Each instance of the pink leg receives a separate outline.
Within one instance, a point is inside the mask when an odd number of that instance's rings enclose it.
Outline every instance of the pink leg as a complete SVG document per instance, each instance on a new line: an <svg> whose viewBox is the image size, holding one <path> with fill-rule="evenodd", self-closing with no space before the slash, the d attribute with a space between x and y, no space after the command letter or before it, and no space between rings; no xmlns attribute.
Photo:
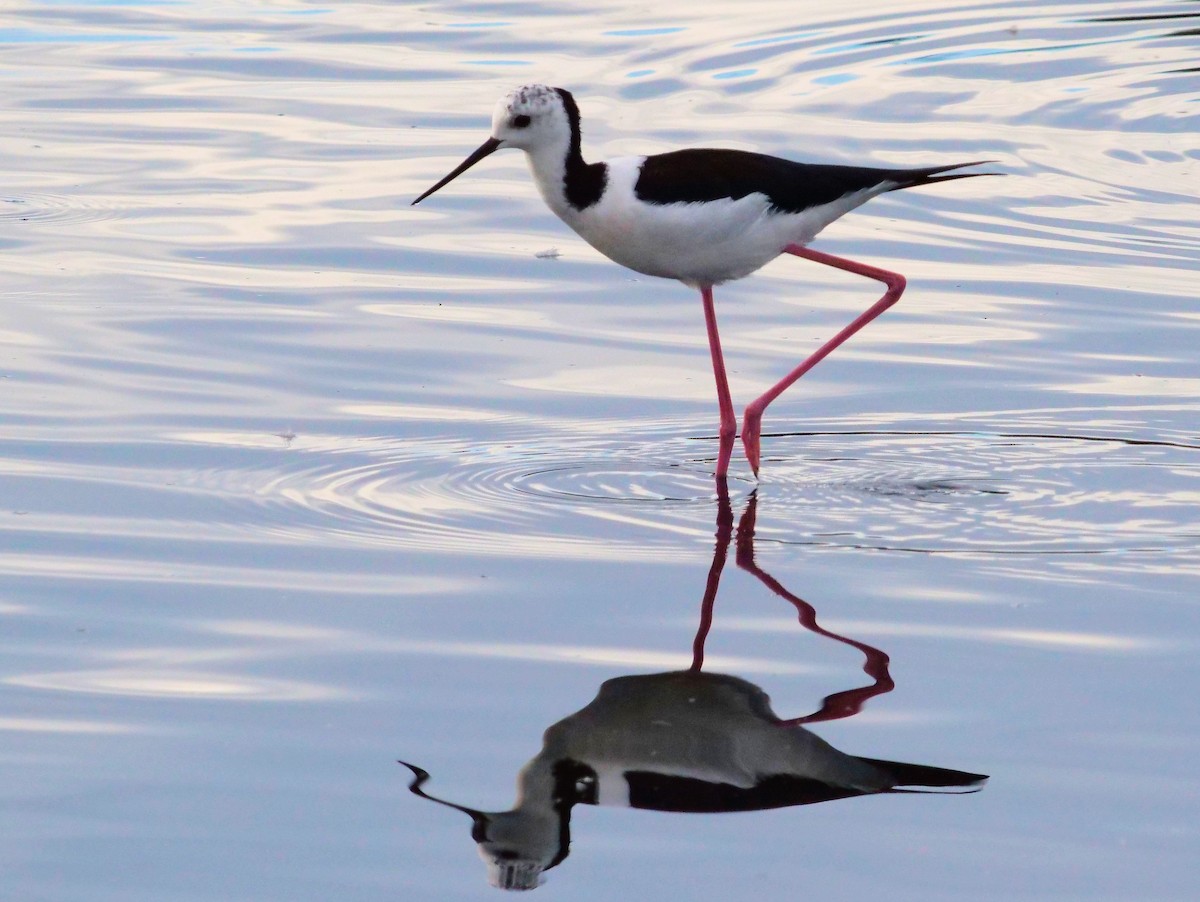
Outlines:
<svg viewBox="0 0 1200 902"><path fill-rule="evenodd" d="M718 480L726 479L728 466L737 432L737 420L729 390L717 326L711 285L701 288L709 344L717 390L720 416L718 460L715 475Z"/></svg>
<svg viewBox="0 0 1200 902"><path fill-rule="evenodd" d="M761 420L766 407L784 391L849 338L899 300L906 284L905 278L900 274L796 245L788 245L785 252L877 280L886 284L887 290L877 302L838 333L781 380L747 407L743 418L742 439L747 458L756 477L759 469Z"/></svg>
<svg viewBox="0 0 1200 902"><path fill-rule="evenodd" d="M895 685L889 673L889 658L882 650L825 629L818 624L816 610L807 602L789 591L775 578L761 569L755 561L754 538L757 496L752 493L738 525L736 561L739 567L755 576L774 593L792 603L797 608L799 624L812 632L856 648L864 654L863 671L875 681L871 685L842 691L827 696L817 712L803 717L779 721L781 727L848 717L858 713L869 699L892 691Z"/></svg>
<svg viewBox="0 0 1200 902"><path fill-rule="evenodd" d="M727 486L724 480L718 480L718 509L713 560L710 569L702 602L700 622L693 643L693 660L690 670L699 673L703 668L706 640L713 622L713 611L721 574L725 565L733 530L733 514Z"/></svg>

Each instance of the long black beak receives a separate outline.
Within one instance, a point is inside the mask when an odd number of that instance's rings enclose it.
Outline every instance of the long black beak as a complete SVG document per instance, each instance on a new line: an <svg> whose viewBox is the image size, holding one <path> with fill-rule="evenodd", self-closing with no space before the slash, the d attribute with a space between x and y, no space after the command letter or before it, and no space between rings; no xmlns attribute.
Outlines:
<svg viewBox="0 0 1200 902"><path fill-rule="evenodd" d="M462 163L446 176L414 200L411 205L416 205L424 199L434 193L471 167L498 149L502 142L495 138L490 138L466 158Z"/></svg>

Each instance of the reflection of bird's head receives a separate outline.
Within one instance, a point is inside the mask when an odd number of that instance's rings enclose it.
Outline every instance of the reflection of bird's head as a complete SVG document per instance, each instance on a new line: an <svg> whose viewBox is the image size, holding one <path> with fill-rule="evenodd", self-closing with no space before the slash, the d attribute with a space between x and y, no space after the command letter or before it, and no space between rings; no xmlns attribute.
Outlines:
<svg viewBox="0 0 1200 902"><path fill-rule="evenodd" d="M480 845L479 851L487 866L488 881L491 886L507 890L528 890L535 889L542 884L542 866L539 862L517 859L509 859L494 857Z"/></svg>
<svg viewBox="0 0 1200 902"><path fill-rule="evenodd" d="M489 884L498 888L512 890L536 889L542 882L542 873L560 863L569 851L569 806L529 805L502 812L485 812L435 797L425 792L422 786L430 777L422 768L401 761L416 777L410 785L411 791L423 798L468 814L472 820L472 838L477 844L477 851L486 865Z"/></svg>
<svg viewBox="0 0 1200 902"><path fill-rule="evenodd" d="M542 881L542 873L546 868L547 862L531 855L527 849L508 841L495 841L488 839L478 843L477 851L487 867L488 882L494 887L510 890L526 890L538 888Z"/></svg>
<svg viewBox="0 0 1200 902"><path fill-rule="evenodd" d="M523 810L519 808L510 811L484 814L473 832L479 854L487 866L489 884L502 889L519 890L535 889L542 881L542 873L558 864L566 857L569 842L562 819L555 812L536 808Z"/></svg>

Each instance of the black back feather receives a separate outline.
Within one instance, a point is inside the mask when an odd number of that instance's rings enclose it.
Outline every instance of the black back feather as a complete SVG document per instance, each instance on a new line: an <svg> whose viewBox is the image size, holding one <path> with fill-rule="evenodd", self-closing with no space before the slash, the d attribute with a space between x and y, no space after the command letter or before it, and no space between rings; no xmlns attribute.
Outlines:
<svg viewBox="0 0 1200 902"><path fill-rule="evenodd" d="M687 149L646 157L634 188L639 199L652 204L691 203L740 198L756 193L768 196L773 210L792 214L833 202L845 196L893 182L892 190L992 173L964 173L941 175L979 162L908 169L894 169L803 163L746 151L715 149Z"/></svg>

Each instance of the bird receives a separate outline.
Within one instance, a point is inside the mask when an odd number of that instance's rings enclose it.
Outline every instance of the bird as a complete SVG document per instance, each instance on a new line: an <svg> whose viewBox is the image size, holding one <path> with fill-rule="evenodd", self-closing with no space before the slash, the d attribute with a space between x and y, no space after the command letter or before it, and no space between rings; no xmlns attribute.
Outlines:
<svg viewBox="0 0 1200 902"><path fill-rule="evenodd" d="M879 281L887 287L882 297L745 408L740 434L748 463L757 479L761 454L761 421L768 405L831 352L898 301L907 283L901 274L806 247L824 227L871 199L889 191L996 173L958 171L991 162L986 160L912 168L885 168L800 162L745 150L696 148L589 163L582 156L580 111L574 96L564 88L533 84L518 87L499 100L493 113L491 136L452 171L411 202L415 206L496 151L513 147L525 152L537 188L550 210L597 250L615 262L642 274L677 280L701 293L720 416L715 478L725 481L738 426L729 389L715 311L713 287L748 275L785 253Z"/></svg>
<svg viewBox="0 0 1200 902"><path fill-rule="evenodd" d="M562 863L570 853L572 812L578 804L694 814L763 811L879 794L968 794L981 790L989 776L937 766L864 757L843 752L800 725L778 718L764 689L735 675L686 671L614 677L604 682L592 703L545 729L542 750L519 772L516 804L509 810L484 811L435 796L423 790L431 775L423 767L401 761L414 775L409 791L427 800L465 813L472 819L472 837L487 867L489 883L502 889L529 890L540 885L544 873ZM660 820L658 829L665 835L670 826Z"/></svg>

